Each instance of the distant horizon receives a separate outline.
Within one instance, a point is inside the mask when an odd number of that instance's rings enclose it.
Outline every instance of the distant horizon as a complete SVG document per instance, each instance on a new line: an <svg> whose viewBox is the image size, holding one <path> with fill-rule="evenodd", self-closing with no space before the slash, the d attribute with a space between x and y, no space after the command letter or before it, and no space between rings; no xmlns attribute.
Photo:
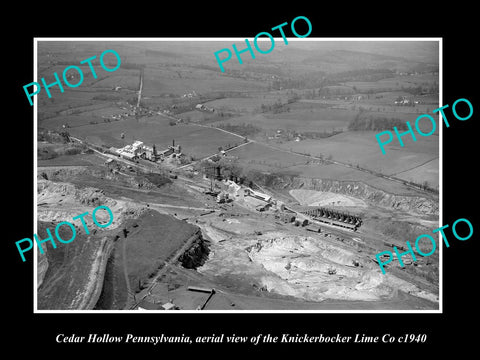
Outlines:
<svg viewBox="0 0 480 360"><path fill-rule="evenodd" d="M227 70L250 71L249 66L280 67L285 76L294 76L301 72L307 74L318 69L327 73L364 69L395 69L399 71L418 71L423 72L436 71L440 61L441 39L433 38L429 40L422 39L394 38L385 40L376 38L363 38L356 40L349 38L314 38L308 39L288 38L288 45L280 38L275 38L275 46L272 52L265 54L257 53L254 60L246 53L242 53L243 64L239 63L235 57L228 63ZM149 63L156 58L156 54L146 54L145 51L158 51L158 64L173 63L177 65L211 66L213 70L219 66L213 53L222 49L232 48L232 44L236 44L239 50L247 48L243 38L158 38L146 41L141 38L120 40L113 37L112 40L80 39L45 40L38 37L36 41L39 57L44 56L50 52L64 61L72 59L77 52L95 54L100 49L115 48L121 55L125 63L143 63L144 59ZM271 41L267 38L259 38L260 41ZM257 68L257 72L262 70Z"/></svg>

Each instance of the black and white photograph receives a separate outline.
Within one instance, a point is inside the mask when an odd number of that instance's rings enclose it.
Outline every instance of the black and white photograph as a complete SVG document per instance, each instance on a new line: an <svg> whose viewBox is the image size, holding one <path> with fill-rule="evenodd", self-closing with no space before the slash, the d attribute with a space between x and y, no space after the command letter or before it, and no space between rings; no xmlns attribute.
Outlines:
<svg viewBox="0 0 480 360"><path fill-rule="evenodd" d="M439 310L439 250L424 258L434 245L428 239L414 245L416 237L439 228L439 151L441 126L437 126L441 79L439 39L290 39L286 45L281 37L254 42L262 50L275 47L269 54L261 54L241 39L159 40L154 41L82 40L65 41L37 39L37 79L43 86L35 98L37 109L37 238L48 239L48 228L54 240L42 242L42 252L36 248L37 310L79 310L218 311ZM234 56L220 68L212 53L218 50L239 54L242 64ZM398 255L407 251L406 239L417 253ZM433 123L427 118L414 122L421 114L432 114ZM63 86L53 84L56 72ZM96 226L94 218L105 226Z"/></svg>
<svg viewBox="0 0 480 360"><path fill-rule="evenodd" d="M3 155L5 295L10 301L4 318L7 350L38 349L38 357L77 356L215 358L247 355L251 357L300 356L433 356L451 349L473 350L477 333L466 326L475 318L479 222L476 169L478 106L475 12L465 4L431 5L424 3L339 3L257 4L223 3L87 4L76 6L37 3L8 14L15 21L4 23L4 90L2 146Z"/></svg>

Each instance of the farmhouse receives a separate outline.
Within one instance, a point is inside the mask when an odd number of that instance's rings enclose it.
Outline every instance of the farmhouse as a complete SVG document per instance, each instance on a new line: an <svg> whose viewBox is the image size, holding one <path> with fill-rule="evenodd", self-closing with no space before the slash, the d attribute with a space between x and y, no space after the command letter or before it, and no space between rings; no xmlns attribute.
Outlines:
<svg viewBox="0 0 480 360"><path fill-rule="evenodd" d="M214 109L208 107L203 104L197 104L195 107L196 110L205 111L214 112Z"/></svg>
<svg viewBox="0 0 480 360"><path fill-rule="evenodd" d="M404 96L399 96L394 102L395 105L408 105L412 102Z"/></svg>

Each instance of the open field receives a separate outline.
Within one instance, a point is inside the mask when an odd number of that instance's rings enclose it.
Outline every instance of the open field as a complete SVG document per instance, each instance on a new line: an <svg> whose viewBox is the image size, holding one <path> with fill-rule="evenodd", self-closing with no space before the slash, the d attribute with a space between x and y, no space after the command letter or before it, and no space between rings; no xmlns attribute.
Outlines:
<svg viewBox="0 0 480 360"><path fill-rule="evenodd" d="M262 104L266 105L270 105L274 104L277 100L284 100L285 95L279 94L278 98L275 95L268 92L259 92L257 96L239 97L231 97L219 99L211 101L204 103L208 106L221 111L232 111L252 114L260 111Z"/></svg>
<svg viewBox="0 0 480 360"><path fill-rule="evenodd" d="M306 164L309 160L299 155L276 151L259 143L251 143L228 152L230 156L238 157L238 160L248 168L257 168L267 170L270 166L273 169L282 169L286 170L290 167L301 164Z"/></svg>
<svg viewBox="0 0 480 360"><path fill-rule="evenodd" d="M254 91L263 90L265 85L261 82L249 81L222 76L221 73L215 71L196 69L191 69L189 73L181 75L177 73L177 69L174 71L169 70L145 68L144 88L145 96L151 98L160 97L167 94L179 96L194 91L199 94L222 91L230 91L234 89L237 91Z"/></svg>
<svg viewBox="0 0 480 360"><path fill-rule="evenodd" d="M375 138L376 132L347 132L324 139L320 141L308 140L297 142L286 142L277 146L299 152L317 156L321 154L326 158L331 155L334 159L354 166L358 165L362 167L388 175L394 175L420 166L439 157L439 150L438 137L434 135L427 137L419 137L415 143L411 138L404 138L405 147L401 147L395 141L385 146L387 154L383 155ZM416 172L412 171L408 176L420 184L426 181L433 187L438 186L439 176L439 170L433 165L438 164L438 160L429 165L428 170Z"/></svg>
<svg viewBox="0 0 480 360"><path fill-rule="evenodd" d="M182 151L190 155L194 155L198 158L207 156L218 152L218 147L222 146L225 147L229 144L241 143L241 138L220 131L212 128L184 125L180 125L169 126L169 120L159 116L155 116L138 120L130 119L115 122L94 124L70 129L71 135L84 139L91 143L102 145L118 147L122 147L137 140L141 141L148 145L155 144L158 149L166 148L173 140L182 147ZM121 139L121 133L125 133L125 139Z"/></svg>
<svg viewBox="0 0 480 360"><path fill-rule="evenodd" d="M100 160L96 155L86 154L77 154L75 155L60 155L50 159L38 159L37 163L39 167L50 166L90 166L94 163L100 164L100 162L96 159Z"/></svg>
<svg viewBox="0 0 480 360"><path fill-rule="evenodd" d="M167 259L193 235L199 230L191 225L167 215L159 214L158 212L150 210L137 219L125 225L127 229L122 245L125 249L116 248L117 251L122 251L125 256L122 271L126 271L130 287L133 292L138 292L141 288L143 283L159 269Z"/></svg>
<svg viewBox="0 0 480 360"><path fill-rule="evenodd" d="M356 114L356 112L348 110L320 109L311 110L293 109L288 112L277 114L268 114L246 115L232 118L217 123L232 124L251 124L261 128L268 134L273 135L275 131L280 129L289 131L304 132L329 132L336 128L337 130L346 127L348 123Z"/></svg>
<svg viewBox="0 0 480 360"><path fill-rule="evenodd" d="M282 175L311 178L312 179L338 179L342 181L359 181L385 191L395 194L414 195L419 195L418 191L406 187L400 183L391 181L360 170L354 167L348 167L336 164L327 163L298 154L290 153L290 147L283 145L274 144L275 146L285 149L285 151L279 150L257 143L252 143L229 152L229 154L237 158L239 163L247 171L254 170ZM434 169L427 173L426 168L424 173L420 173L420 175L428 175L432 186L438 179L438 170L436 179ZM293 151L304 152L307 148L297 148L292 147ZM286 144L301 144L307 141L291 142ZM310 152L311 156L318 156L323 153ZM409 176L418 181L420 176L413 176L410 172ZM395 163L387 163L395 170ZM346 164L351 160L351 156L348 154ZM317 146L319 141L311 141ZM409 180L409 178L399 176L400 178ZM338 143L333 146L341 148ZM402 169L400 163L397 168ZM324 158L328 158L324 152ZM312 150L311 146L308 150Z"/></svg>
<svg viewBox="0 0 480 360"><path fill-rule="evenodd" d="M202 122L208 121L212 119L217 119L219 115L215 112L209 112L194 110L191 111L183 112L177 116L181 118L188 121L201 123Z"/></svg>

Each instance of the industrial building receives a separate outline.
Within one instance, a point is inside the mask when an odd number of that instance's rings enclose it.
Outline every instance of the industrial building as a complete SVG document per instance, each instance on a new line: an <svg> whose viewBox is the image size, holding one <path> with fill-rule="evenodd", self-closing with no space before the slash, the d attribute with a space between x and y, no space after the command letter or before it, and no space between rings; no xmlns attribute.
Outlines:
<svg viewBox="0 0 480 360"><path fill-rule="evenodd" d="M173 154L181 154L181 149L180 145L175 145L175 141L166 149L161 151L157 151L155 145L151 147L146 145L142 142L137 140L132 145L127 145L123 148L115 149L114 152L125 159L131 160L135 160L141 158L151 161L155 162L163 159Z"/></svg>
<svg viewBox="0 0 480 360"><path fill-rule="evenodd" d="M250 188L246 188L244 194L246 196L250 196L260 200L264 201L268 203L271 202L272 198L270 195L267 195L251 189Z"/></svg>

